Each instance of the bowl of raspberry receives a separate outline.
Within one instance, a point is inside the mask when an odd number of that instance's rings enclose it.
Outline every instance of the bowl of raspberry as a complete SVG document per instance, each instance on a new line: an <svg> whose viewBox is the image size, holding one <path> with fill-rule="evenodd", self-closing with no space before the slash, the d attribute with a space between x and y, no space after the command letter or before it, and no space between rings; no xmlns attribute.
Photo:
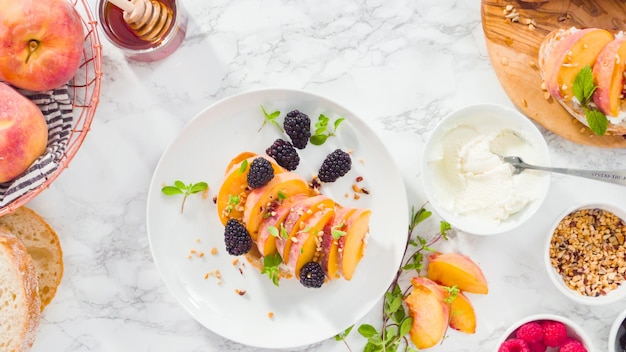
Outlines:
<svg viewBox="0 0 626 352"><path fill-rule="evenodd" d="M495 346L494 352L590 352L595 351L587 334L575 323L567 318L551 314L539 314L526 317L511 325L505 332Z"/></svg>

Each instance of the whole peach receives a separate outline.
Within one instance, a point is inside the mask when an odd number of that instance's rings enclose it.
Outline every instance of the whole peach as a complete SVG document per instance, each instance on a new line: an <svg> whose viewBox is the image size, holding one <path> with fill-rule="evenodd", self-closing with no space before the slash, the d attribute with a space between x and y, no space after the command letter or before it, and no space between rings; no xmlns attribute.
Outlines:
<svg viewBox="0 0 626 352"><path fill-rule="evenodd" d="M20 88L36 91L43 91L57 88L68 82L75 74L80 64L83 50L84 36L82 21L72 4L67 0L0 0L0 79Z"/></svg>
<svg viewBox="0 0 626 352"><path fill-rule="evenodd" d="M48 139L48 129L44 116L38 107L31 101L9 86L0 82L0 183L12 180L22 173L45 151Z"/></svg>

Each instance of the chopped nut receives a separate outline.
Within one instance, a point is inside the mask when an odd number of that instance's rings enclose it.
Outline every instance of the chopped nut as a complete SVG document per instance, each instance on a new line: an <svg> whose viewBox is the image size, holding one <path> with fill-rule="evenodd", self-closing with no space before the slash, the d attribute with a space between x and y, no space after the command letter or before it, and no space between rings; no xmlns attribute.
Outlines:
<svg viewBox="0 0 626 352"><path fill-rule="evenodd" d="M237 258L233 259L232 264L233 266L237 266L239 262L239 260L240 259Z"/></svg>
<svg viewBox="0 0 626 352"><path fill-rule="evenodd" d="M214 246L211 250L211 254L214 255L216 255L218 252L217 248L215 247Z"/></svg>
<svg viewBox="0 0 626 352"><path fill-rule="evenodd" d="M274 313L270 311L269 313L268 311L268 317L269 319L273 319L274 317Z"/></svg>

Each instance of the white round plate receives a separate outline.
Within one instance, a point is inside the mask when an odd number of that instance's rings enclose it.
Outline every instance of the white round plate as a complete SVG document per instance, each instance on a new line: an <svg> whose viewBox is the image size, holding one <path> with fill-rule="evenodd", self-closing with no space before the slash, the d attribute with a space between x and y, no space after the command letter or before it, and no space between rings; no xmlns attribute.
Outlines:
<svg viewBox="0 0 626 352"><path fill-rule="evenodd" d="M149 191L147 206L147 231L154 261L166 285L181 305L200 323L217 334L246 345L268 348L288 348L310 344L329 338L342 331L366 314L380 299L392 281L403 257L408 229L408 207L404 183L400 173L385 147L370 128L349 110L326 98L305 91L282 89L266 89L247 92L219 101L203 111L192 120L163 154L155 170ZM321 113L330 118L331 124L337 117L346 117L335 136L331 137L321 146L309 145L299 152L302 161L296 172L310 180L327 154L338 148L351 152L353 163L351 171L335 183L322 185L321 191L341 205L371 209L370 230L366 252L351 281L341 279L332 281L317 289L306 288L294 279L281 279L279 288L242 257L234 264L236 258L227 254L223 240L223 227L218 218L216 207L212 199L218 192L228 162L240 152L249 151L261 154L277 137L289 138L270 123L258 131L263 121L262 104L268 113L279 110L281 126L285 113L297 109L309 115L313 126ZM182 196L167 196L161 193L162 186L173 184L176 179L188 184L203 181L209 184L210 190L207 197L197 194L189 196L181 213ZM364 178L358 184L371 192L354 200L352 186L359 175ZM217 271L221 274L221 280L212 275L205 279L206 273ZM217 255L210 254L213 248L217 248ZM244 295L236 294L236 290L245 291Z"/></svg>

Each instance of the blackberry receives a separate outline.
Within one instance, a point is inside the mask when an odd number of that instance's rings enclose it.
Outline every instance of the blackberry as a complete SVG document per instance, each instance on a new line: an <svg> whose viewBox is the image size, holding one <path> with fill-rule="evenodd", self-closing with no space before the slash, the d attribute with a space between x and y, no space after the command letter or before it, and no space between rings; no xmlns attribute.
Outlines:
<svg viewBox="0 0 626 352"><path fill-rule="evenodd" d="M308 142L309 137L311 136L310 127L311 122L309 117L305 114L297 110L295 110L288 113L285 118L283 123L284 129L287 134L290 138L293 146L299 149L304 149Z"/></svg>
<svg viewBox="0 0 626 352"><path fill-rule="evenodd" d="M266 149L266 154L275 159L278 164L283 167L290 171L295 170L299 164L300 160L299 156L296 150L293 145L289 142L282 139L276 139L272 145Z"/></svg>
<svg viewBox="0 0 626 352"><path fill-rule="evenodd" d="M325 158L320 169L318 173L319 180L323 182L334 182L340 177L344 176L351 168L351 159L349 154L345 152L340 149L336 149Z"/></svg>
<svg viewBox="0 0 626 352"><path fill-rule="evenodd" d="M231 255L241 255L247 253L251 248L252 244L252 240L250 235L244 225L237 219L231 218L226 224L224 234L224 239L226 247L227 252Z"/></svg>
<svg viewBox="0 0 626 352"><path fill-rule="evenodd" d="M300 281L303 286L313 288L318 288L322 286L325 278L325 274L320 264L316 262L308 262L301 268L300 273Z"/></svg>
<svg viewBox="0 0 626 352"><path fill-rule="evenodd" d="M274 171L272 166L270 162L266 159L262 157L256 157L251 163L247 178L248 185L252 188L258 188L268 183L274 176Z"/></svg>

